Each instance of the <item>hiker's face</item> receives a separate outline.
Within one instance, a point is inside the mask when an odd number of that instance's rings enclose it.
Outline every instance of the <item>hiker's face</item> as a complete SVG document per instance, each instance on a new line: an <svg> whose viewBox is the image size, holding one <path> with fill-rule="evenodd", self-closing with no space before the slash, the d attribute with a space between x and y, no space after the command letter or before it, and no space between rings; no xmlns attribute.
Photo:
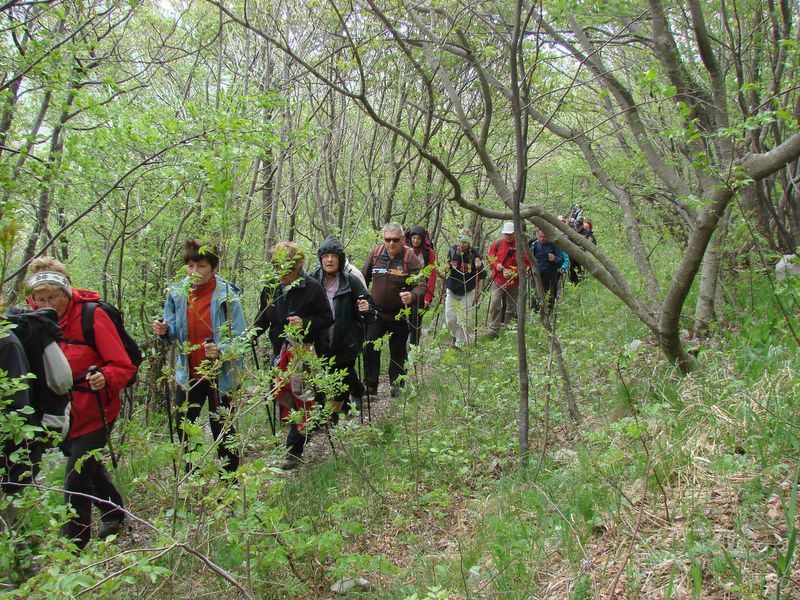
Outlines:
<svg viewBox="0 0 800 600"><path fill-rule="evenodd" d="M415 234L411 236L411 242L413 247L415 248L419 248L422 246L423 240L422 236Z"/></svg>
<svg viewBox="0 0 800 600"><path fill-rule="evenodd" d="M57 311L59 318L65 314L68 307L70 298L61 288L42 288L35 290L32 294L32 299L35 305L39 308L51 308Z"/></svg>
<svg viewBox="0 0 800 600"><path fill-rule="evenodd" d="M402 252L404 247L402 233L398 231L389 231L384 234L384 241L388 255L393 258L399 256Z"/></svg>
<svg viewBox="0 0 800 600"><path fill-rule="evenodd" d="M325 273L330 275L334 275L338 272L340 263L338 255L333 253L328 253L321 256L321 265Z"/></svg>
<svg viewBox="0 0 800 600"><path fill-rule="evenodd" d="M190 259L186 264L187 272L194 286L201 286L209 282L216 272L216 268L211 266L207 259L201 259L196 261Z"/></svg>
<svg viewBox="0 0 800 600"><path fill-rule="evenodd" d="M538 240L540 244L545 244L549 242L547 235L543 230L539 229L536 234Z"/></svg>

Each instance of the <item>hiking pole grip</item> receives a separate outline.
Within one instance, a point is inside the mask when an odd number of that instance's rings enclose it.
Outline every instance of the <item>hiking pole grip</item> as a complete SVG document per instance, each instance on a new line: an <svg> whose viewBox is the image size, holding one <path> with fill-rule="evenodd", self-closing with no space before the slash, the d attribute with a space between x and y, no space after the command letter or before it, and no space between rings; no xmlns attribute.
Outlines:
<svg viewBox="0 0 800 600"><path fill-rule="evenodd" d="M112 442L111 435L106 416L104 407L101 399L99 390L92 390L96 399L100 416L106 436L106 440L113 467L117 469L118 465ZM87 370L87 379L97 373L101 373L102 375L100 368L95 365L91 365Z"/></svg>

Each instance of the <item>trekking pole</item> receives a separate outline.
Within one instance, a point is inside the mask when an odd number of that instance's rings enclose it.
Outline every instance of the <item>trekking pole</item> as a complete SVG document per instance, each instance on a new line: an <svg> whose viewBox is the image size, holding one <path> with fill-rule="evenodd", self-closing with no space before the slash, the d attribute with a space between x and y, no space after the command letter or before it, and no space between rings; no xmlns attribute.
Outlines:
<svg viewBox="0 0 800 600"><path fill-rule="evenodd" d="M256 371L260 371L260 367L257 355L256 348L256 338L250 338L250 345L256 370ZM265 402L265 406L267 413L271 429L273 436L277 435L276 434L276 430L271 409L270 406L271 402Z"/></svg>
<svg viewBox="0 0 800 600"><path fill-rule="evenodd" d="M174 444L174 438L173 415L171 395L168 382L165 376L164 381L164 396L168 418L168 428L170 439L170 443ZM164 338L160 338L161 345L166 351L167 345L167 340ZM159 323L165 323L165 318L163 316L158 318ZM165 362L167 358L165 351Z"/></svg>
<svg viewBox="0 0 800 600"><path fill-rule="evenodd" d="M107 444L114 469L117 470L118 465L112 442L110 431L108 425L106 416L99 390L92 390L96 398L100 415L107 440ZM95 365L91 365L87 371L87 378L97 373L101 373L100 369Z"/></svg>
<svg viewBox="0 0 800 600"><path fill-rule="evenodd" d="M357 357L358 369L358 376L366 391L367 386L364 382L363 355L363 346L364 342L362 340L362 352L359 353ZM366 315L362 314L358 314L361 320L363 335L363 340L366 340L367 327L366 322ZM360 423L364 424L364 417L363 400L359 405L360 419ZM362 294L357 297L357 301L365 300L369 299L367 295Z"/></svg>
<svg viewBox="0 0 800 600"><path fill-rule="evenodd" d="M475 290L473 307L474 315L474 338L473 342L477 344L478 334L478 314L479 300L480 280L478 277L477 272L475 275Z"/></svg>

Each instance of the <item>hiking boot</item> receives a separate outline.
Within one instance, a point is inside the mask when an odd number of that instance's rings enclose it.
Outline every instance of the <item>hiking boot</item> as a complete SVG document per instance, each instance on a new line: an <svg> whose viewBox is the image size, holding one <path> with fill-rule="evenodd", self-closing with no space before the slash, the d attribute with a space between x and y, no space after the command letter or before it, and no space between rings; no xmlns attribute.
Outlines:
<svg viewBox="0 0 800 600"><path fill-rule="evenodd" d="M402 395L403 389L402 387L398 386L392 386L391 389L390 394L392 398L396 398Z"/></svg>
<svg viewBox="0 0 800 600"><path fill-rule="evenodd" d="M376 385L367 384L366 388L367 390L367 394L372 395L377 395L378 391L378 386Z"/></svg>
<svg viewBox="0 0 800 600"><path fill-rule="evenodd" d="M301 464L302 460L298 456L291 454L287 454L285 458L277 464L278 468L285 471L292 470L298 468Z"/></svg>
<svg viewBox="0 0 800 600"><path fill-rule="evenodd" d="M117 519L119 520L103 521L98 530L98 539L105 539L112 535L118 535L123 527L124 519Z"/></svg>

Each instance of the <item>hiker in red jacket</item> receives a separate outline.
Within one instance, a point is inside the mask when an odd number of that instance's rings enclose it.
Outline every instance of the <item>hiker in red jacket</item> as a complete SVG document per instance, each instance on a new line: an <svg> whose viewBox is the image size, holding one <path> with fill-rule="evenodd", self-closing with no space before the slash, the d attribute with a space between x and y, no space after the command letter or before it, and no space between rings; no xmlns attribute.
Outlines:
<svg viewBox="0 0 800 600"><path fill-rule="evenodd" d="M434 265L427 277L425 295L411 308L409 320L409 342L414 345L418 345L421 335L422 322L424 313L430 306L433 300L436 286L436 255L431 241L425 228L417 224L405 233L405 245L413 251L415 255L422 263L422 268Z"/></svg>
<svg viewBox="0 0 800 600"><path fill-rule="evenodd" d="M78 515L65 524L62 531L82 549L90 538L92 500L86 496L70 494L75 492L96 497L101 500L93 502L102 515L102 524L98 530L98 537L104 538L119 531L124 520L123 501L102 461L97 458L95 451L105 447L121 407L120 393L138 370L132 363L113 322L103 309L94 310L92 314L96 348L87 344L82 327L83 303L100 301L99 295L92 291L73 289L68 271L60 261L49 258L39 258L31 263L32 275L27 282L32 294L26 299L33 308L51 307L57 311L64 338L60 345L70 365L75 382L70 413L70 426L64 446L68 456L64 485L66 492L65 499Z"/></svg>
<svg viewBox="0 0 800 600"><path fill-rule="evenodd" d="M504 237L493 242L487 253L490 275L492 279L489 318L487 325L487 332L490 337L497 336L506 323L516 318L518 288L520 281L520 275L517 268L517 254L513 222L504 222L501 233ZM526 267L530 266L527 256L523 255L524 263Z"/></svg>

